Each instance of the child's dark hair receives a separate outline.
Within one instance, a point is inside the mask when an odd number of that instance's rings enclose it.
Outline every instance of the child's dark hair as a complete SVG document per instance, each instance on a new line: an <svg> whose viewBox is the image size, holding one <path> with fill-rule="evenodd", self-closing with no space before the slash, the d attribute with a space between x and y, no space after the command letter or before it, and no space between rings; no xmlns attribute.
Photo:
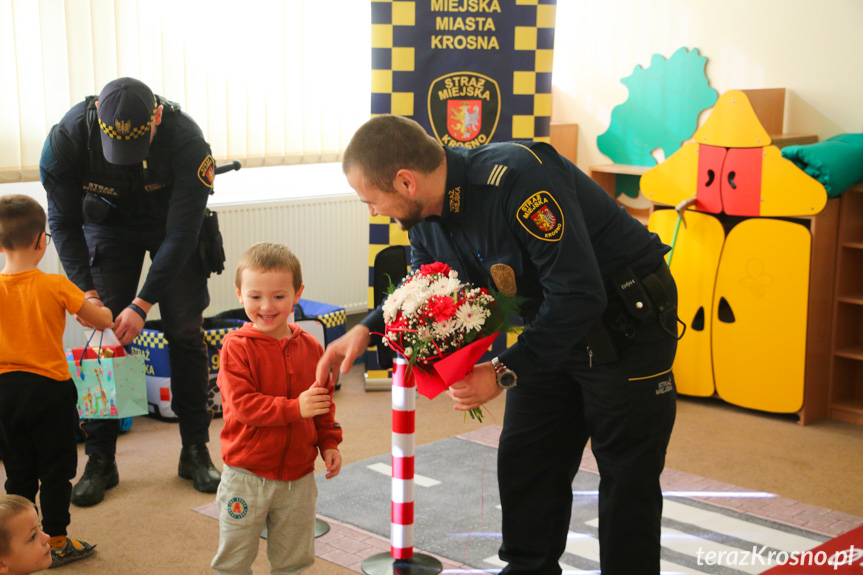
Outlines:
<svg viewBox="0 0 863 575"><path fill-rule="evenodd" d="M0 496L0 556L5 556L10 552L11 535L8 529L12 519L22 512L35 508L35 504L22 496L5 494Z"/></svg>
<svg viewBox="0 0 863 575"><path fill-rule="evenodd" d="M47 217L44 210L38 202L31 197L19 194L12 194L0 197L0 248L8 250L22 249L30 246L45 229Z"/></svg>
<svg viewBox="0 0 863 575"><path fill-rule="evenodd" d="M290 249L281 244L266 242L260 242L247 249L240 258L236 271L235 284L237 288L241 288L242 272L247 269L263 272L270 271L283 271L292 273L294 290L298 291L302 286L302 274L300 262Z"/></svg>

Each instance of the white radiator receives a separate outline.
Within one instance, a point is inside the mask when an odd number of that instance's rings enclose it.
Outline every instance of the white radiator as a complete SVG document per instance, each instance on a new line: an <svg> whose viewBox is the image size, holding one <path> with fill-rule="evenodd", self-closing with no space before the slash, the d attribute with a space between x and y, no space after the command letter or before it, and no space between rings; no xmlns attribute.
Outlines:
<svg viewBox="0 0 863 575"><path fill-rule="evenodd" d="M225 271L220 275L212 275L209 282L211 303L205 315L209 316L221 311L239 307L233 286L237 261L243 252L254 243L261 241L279 242L290 248L300 260L305 288L303 298L344 307L347 313L365 312L368 307L368 209L355 195L346 196L298 199L268 202L210 206L217 212L226 253Z"/></svg>

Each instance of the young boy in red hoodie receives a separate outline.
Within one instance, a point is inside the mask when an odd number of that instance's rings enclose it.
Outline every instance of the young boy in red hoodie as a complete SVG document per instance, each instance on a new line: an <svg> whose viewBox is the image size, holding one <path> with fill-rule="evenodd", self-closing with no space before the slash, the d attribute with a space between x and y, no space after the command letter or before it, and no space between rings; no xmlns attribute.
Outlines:
<svg viewBox="0 0 863 575"><path fill-rule="evenodd" d="M318 340L287 320L303 291L300 262L284 245L262 242L250 247L239 260L235 281L237 296L251 322L229 333L223 340L218 381L221 392L224 422L220 438L224 468L216 499L220 512L220 545L210 567L219 575L248 574L258 553L260 533L267 527L267 553L272 573L300 573L314 564L314 532L317 489L314 477L315 460L319 451L326 466L326 479L334 477L340 472L341 456L337 448L342 439L342 429L334 419L333 386L314 388L316 363L324 352Z"/></svg>

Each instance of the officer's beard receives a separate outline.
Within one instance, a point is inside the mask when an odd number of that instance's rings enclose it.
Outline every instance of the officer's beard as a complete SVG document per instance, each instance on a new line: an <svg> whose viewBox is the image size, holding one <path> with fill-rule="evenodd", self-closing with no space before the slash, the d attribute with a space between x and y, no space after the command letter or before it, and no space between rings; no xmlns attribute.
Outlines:
<svg viewBox="0 0 863 575"><path fill-rule="evenodd" d="M403 217L394 217L397 223L402 230L407 231L424 219L422 214L423 210L423 206L417 200L407 200L406 205L409 209L408 214Z"/></svg>

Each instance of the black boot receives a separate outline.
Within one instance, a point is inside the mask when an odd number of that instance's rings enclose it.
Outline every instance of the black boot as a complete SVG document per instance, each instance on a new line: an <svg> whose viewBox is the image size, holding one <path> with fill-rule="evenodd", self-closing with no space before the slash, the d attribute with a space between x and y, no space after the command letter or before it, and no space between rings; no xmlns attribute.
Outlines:
<svg viewBox="0 0 863 575"><path fill-rule="evenodd" d="M193 480L193 485L196 490L206 493L216 493L220 482L220 474L212 462L206 444L201 443L182 448L178 469L178 474L181 478Z"/></svg>
<svg viewBox="0 0 863 575"><path fill-rule="evenodd" d="M76 506L83 507L95 505L104 499L105 491L114 487L119 484L119 476L115 458L111 456L102 454L91 454L79 482L72 488L71 501Z"/></svg>

